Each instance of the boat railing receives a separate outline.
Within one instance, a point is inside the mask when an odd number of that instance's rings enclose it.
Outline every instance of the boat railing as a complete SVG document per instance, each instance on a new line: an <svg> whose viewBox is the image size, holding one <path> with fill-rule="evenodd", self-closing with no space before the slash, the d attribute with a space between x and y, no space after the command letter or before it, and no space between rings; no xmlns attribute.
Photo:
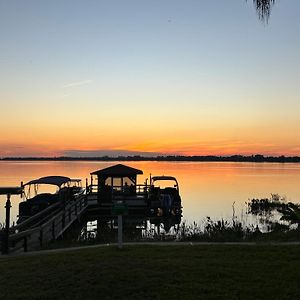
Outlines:
<svg viewBox="0 0 300 300"><path fill-rule="evenodd" d="M137 193L140 194L147 194L149 191L150 186L148 185L142 184L140 184L136 186L137 188Z"/></svg>

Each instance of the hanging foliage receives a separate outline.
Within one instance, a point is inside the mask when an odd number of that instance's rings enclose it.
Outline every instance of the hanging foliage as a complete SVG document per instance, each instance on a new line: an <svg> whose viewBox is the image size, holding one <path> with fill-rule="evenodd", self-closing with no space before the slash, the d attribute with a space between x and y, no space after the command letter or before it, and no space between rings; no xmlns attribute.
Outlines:
<svg viewBox="0 0 300 300"><path fill-rule="evenodd" d="M275 3L276 0L253 0L256 10L260 20L267 23L270 16L272 8Z"/></svg>

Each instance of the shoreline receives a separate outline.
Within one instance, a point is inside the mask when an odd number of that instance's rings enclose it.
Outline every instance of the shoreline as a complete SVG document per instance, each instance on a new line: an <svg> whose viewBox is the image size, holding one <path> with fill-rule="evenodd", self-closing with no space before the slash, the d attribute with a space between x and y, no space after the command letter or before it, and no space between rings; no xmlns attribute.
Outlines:
<svg viewBox="0 0 300 300"><path fill-rule="evenodd" d="M244 156L240 155L224 156L177 156L157 156L153 157L137 156L125 156L111 157L107 156L97 157L63 157L65 156L57 157L4 157L0 158L0 162L3 161L102 161L106 162L115 161L145 161L168 162L236 162L259 163L300 163L300 156L266 156L260 155Z"/></svg>

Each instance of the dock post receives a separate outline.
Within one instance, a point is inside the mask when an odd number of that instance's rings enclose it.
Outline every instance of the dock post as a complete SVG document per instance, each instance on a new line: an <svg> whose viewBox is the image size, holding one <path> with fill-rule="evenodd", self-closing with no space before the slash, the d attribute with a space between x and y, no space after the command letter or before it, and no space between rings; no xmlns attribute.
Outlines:
<svg viewBox="0 0 300 300"><path fill-rule="evenodd" d="M5 229L3 242L2 249L2 254L8 254L9 246L9 236L10 218L10 208L12 207L11 204L10 197L12 196L9 194L7 194L7 199L5 207L6 211L6 214Z"/></svg>
<svg viewBox="0 0 300 300"><path fill-rule="evenodd" d="M100 218L97 218L97 235L99 236L101 229L101 225Z"/></svg>
<svg viewBox="0 0 300 300"><path fill-rule="evenodd" d="M22 180L21 183L21 190L20 197L22 200L24 193L25 195L24 190L24 184Z"/></svg>
<svg viewBox="0 0 300 300"><path fill-rule="evenodd" d="M120 213L118 216L118 248L121 249L122 249L122 241L123 243L122 238L123 238L122 233L123 229L122 231L123 223L122 216Z"/></svg>

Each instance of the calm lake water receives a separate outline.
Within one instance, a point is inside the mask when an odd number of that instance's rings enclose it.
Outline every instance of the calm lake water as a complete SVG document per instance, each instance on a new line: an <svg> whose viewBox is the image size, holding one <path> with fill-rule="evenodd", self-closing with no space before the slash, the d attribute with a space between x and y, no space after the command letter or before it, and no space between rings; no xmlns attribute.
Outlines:
<svg viewBox="0 0 300 300"><path fill-rule="evenodd" d="M244 220L248 218L245 214L245 203L248 199L268 197L274 192L286 197L289 201L300 202L300 164L264 163L241 163L219 162L125 162L124 164L143 170L145 174L139 176L138 182L143 183L150 173L154 175L171 175L176 177L179 182L183 206L183 220L190 222L195 221L200 224L209 216L214 219L224 218L229 220L232 216L232 208L233 202L237 217L242 216ZM85 178L89 178L90 172L110 166L119 162L15 162L1 161L0 166L0 186L18 186L22 180L25 183L33 179L50 175L62 175L74 178L81 178L85 183ZM12 221L17 220L18 206L21 199L15 195L12 199ZM4 222L5 216L5 196L0 196L0 223Z"/></svg>

